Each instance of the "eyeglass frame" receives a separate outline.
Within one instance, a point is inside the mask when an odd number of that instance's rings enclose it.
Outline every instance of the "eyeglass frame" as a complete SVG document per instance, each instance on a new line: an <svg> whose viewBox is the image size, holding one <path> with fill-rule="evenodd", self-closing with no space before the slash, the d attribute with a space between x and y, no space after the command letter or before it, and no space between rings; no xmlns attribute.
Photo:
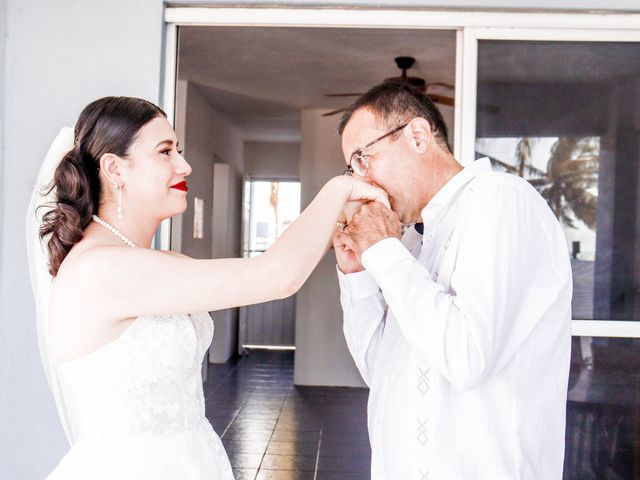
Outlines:
<svg viewBox="0 0 640 480"><path fill-rule="evenodd" d="M368 161L364 157L363 152L368 148L382 140L398 132L407 126L411 122L408 122L386 133L365 145L361 147L354 151L350 157L349 162L347 169L343 173L343 175L353 176L356 173L352 166L353 161L355 157L360 157L362 162L366 165L366 169L365 169L363 174L358 176L365 176L368 171L369 167Z"/></svg>

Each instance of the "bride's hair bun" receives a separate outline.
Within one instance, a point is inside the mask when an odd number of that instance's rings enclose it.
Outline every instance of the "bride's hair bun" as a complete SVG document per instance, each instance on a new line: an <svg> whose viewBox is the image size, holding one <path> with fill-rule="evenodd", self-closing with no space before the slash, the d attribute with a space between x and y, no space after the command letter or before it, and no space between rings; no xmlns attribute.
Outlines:
<svg viewBox="0 0 640 480"><path fill-rule="evenodd" d="M46 192L54 191L55 201L48 212L44 214L40 232L41 239L50 236L47 243L50 261L49 270L52 276L56 276L62 262L73 246L82 239L84 231L91 221L91 216L97 212L101 199L101 181L99 175L99 160L104 154L111 153L125 158L139 131L150 121L157 117L166 115L159 107L143 99L128 97L104 97L89 104L82 112L76 122L74 148L65 154L54 174L53 180Z"/></svg>

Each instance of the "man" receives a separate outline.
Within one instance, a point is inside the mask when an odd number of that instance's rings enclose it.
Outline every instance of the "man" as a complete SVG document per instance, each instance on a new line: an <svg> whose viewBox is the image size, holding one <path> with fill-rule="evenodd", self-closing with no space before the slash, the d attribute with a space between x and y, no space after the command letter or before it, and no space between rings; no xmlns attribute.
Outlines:
<svg viewBox="0 0 640 480"><path fill-rule="evenodd" d="M572 282L569 257L561 227L541 196L525 181L513 175L491 171L489 159L480 159L463 169L448 148L447 128L436 106L418 90L403 84L384 84L369 91L345 112L339 128L344 155L350 172L383 188L389 195L391 210L375 202L363 206L334 238L347 343L362 376L370 388L368 409L373 479L427 479L550 480L562 478L566 396L569 367ZM401 224L407 229L401 237Z"/></svg>

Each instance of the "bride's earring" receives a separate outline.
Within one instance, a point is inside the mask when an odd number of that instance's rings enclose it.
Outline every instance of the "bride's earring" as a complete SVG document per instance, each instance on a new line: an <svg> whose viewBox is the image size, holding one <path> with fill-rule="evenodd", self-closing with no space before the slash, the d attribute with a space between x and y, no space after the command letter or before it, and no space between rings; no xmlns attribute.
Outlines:
<svg viewBox="0 0 640 480"><path fill-rule="evenodd" d="M118 220L122 220L122 189L120 185L116 182L114 182L114 187L117 189L118 193L117 217Z"/></svg>

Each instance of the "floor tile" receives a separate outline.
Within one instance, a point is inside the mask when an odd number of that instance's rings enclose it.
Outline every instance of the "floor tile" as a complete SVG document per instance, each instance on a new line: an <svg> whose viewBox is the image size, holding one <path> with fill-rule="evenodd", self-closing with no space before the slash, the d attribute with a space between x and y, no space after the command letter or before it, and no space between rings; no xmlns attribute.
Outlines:
<svg viewBox="0 0 640 480"><path fill-rule="evenodd" d="M269 444L269 440L257 441L244 441L236 439L228 439L222 438L223 444L227 452L247 453L252 454L264 454L266 451Z"/></svg>
<svg viewBox="0 0 640 480"><path fill-rule="evenodd" d="M220 437L232 463L236 480L369 480L370 450L366 427L367 389L320 387L297 387L293 385L293 354L289 352L254 352L248 357L232 359L224 365L211 365L204 385L206 415Z"/></svg>
<svg viewBox="0 0 640 480"><path fill-rule="evenodd" d="M330 457L320 456L318 460L318 465L317 470L320 471L336 472L355 473L366 473L370 472L370 462L369 458L363 457L354 457L336 456Z"/></svg>
<svg viewBox="0 0 640 480"><path fill-rule="evenodd" d="M335 472L322 472L318 471L316 475L315 480L370 480L370 474L361 472L359 473Z"/></svg>
<svg viewBox="0 0 640 480"><path fill-rule="evenodd" d="M254 480L257 474L257 469L256 469L233 468L233 472L235 479L236 480Z"/></svg>
<svg viewBox="0 0 640 480"><path fill-rule="evenodd" d="M316 455L318 450L318 442L283 442L271 441L268 446L266 453L272 455Z"/></svg>
<svg viewBox="0 0 640 480"><path fill-rule="evenodd" d="M235 452L227 452L231 464L233 468L252 469L258 469L264 456L260 454L252 454Z"/></svg>
<svg viewBox="0 0 640 480"><path fill-rule="evenodd" d="M266 454L262 461L261 468L269 470L285 470L308 471L314 471L316 464L316 455L274 455Z"/></svg>
<svg viewBox="0 0 640 480"><path fill-rule="evenodd" d="M314 480L315 476L314 472L310 471L298 471L276 470L271 470L261 469L258 473L255 480Z"/></svg>

